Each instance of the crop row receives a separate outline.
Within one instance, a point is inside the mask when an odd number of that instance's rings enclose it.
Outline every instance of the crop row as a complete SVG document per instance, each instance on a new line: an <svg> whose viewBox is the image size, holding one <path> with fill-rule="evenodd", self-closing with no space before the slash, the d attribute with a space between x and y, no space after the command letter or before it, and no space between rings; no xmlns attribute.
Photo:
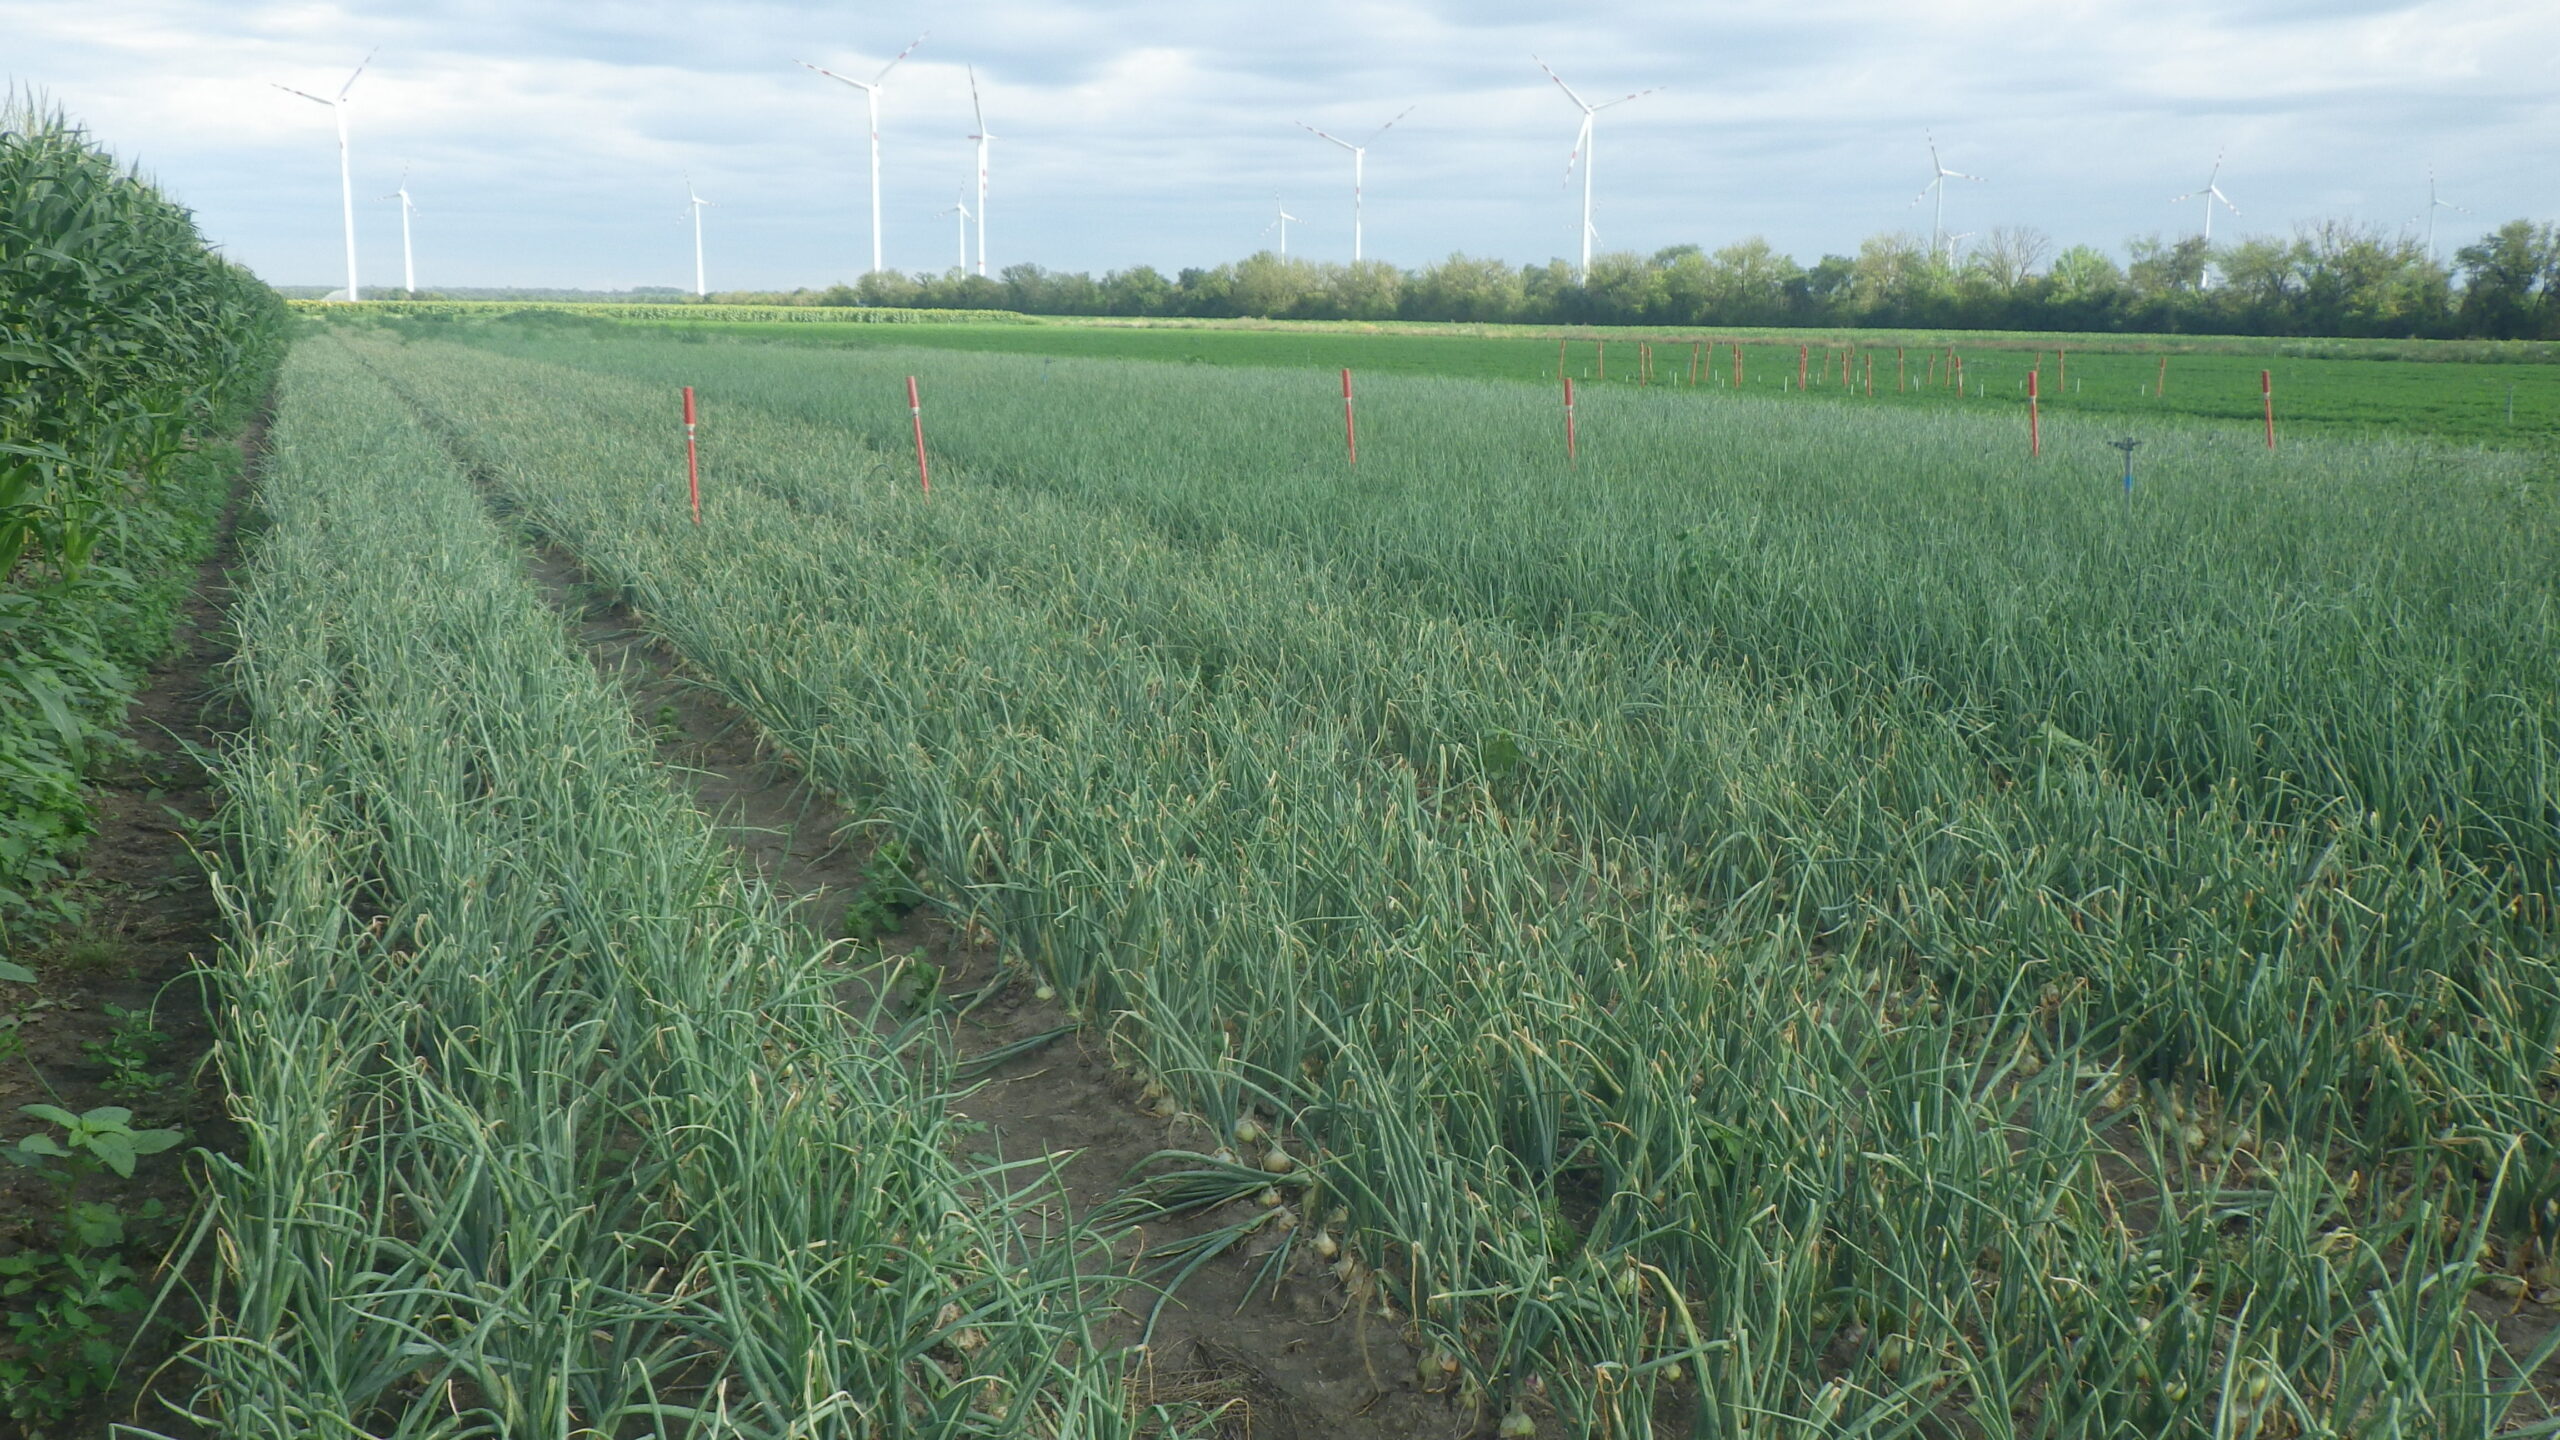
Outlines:
<svg viewBox="0 0 2560 1440"><path fill-rule="evenodd" d="M2116 734L1916 662L1978 649L1963 624L2068 632L2067 586L1987 585L2012 556L2101 581L2120 567L2184 583L2305 540L2269 501L2308 469L2240 474L2207 446L2164 466L2154 509L2069 500L1984 455L1978 422L1862 429L1754 410L1714 432L1630 405L1582 474L1542 459L1547 420L1487 386L1384 387L1364 414L1364 445L1414 458L1352 472L1303 458L1326 437L1270 378L937 360L926 391L944 451L926 502L857 408L882 359L671 355L638 344L561 349L587 371L441 346L367 346L542 525L577 550L822 777L903 827L954 894L1124 1041L1130 1059L1223 1129L1277 1128L1340 1206L1343 1280L1490 1403L1614 1434L1685 1413L1696 1432L1982 1430L2045 1435L2223 1434L2255 1424L2338 1434L2427 1416L2448 1433L2492 1433L2521 1385L2497 1339L2465 1306L2494 1216L2530 1230L2551 1190L2546 1066L2559 997L2519 946L2513 877L2306 786L2127 763ZM680 360L721 402L705 525L668 502L664 376ZM1896 485L1964 502L1973 554L1941 554L1952 527ZM1824 592L1855 561L1903 603ZM2495 470L2446 482L2465 505L2506 503ZM2117 674L2087 636L2080 690ZM2410 1022L2442 1026L2423 1058L2399 1040ZM2194 555L2199 519L2241 553ZM2209 761L2173 723L2164 757ZM2400 526L2423 540L2454 504Z"/></svg>
<svg viewBox="0 0 2560 1440"><path fill-rule="evenodd" d="M575 653L453 461L381 385L323 341L295 352L260 498L271 519L236 611L246 730L221 763L236 942L223 967L219 1055L243 1137L236 1159L214 1158L209 1230L217 1275L192 1411L227 1434L289 1435L1116 1436L1131 1432L1119 1384L1080 1326L1087 1294L1071 1243L1033 1244L988 1197L1033 1178L963 1165L940 1095L948 1073L924 1029L843 1001L888 985L849 974L737 869L703 817L675 793L619 694Z"/></svg>

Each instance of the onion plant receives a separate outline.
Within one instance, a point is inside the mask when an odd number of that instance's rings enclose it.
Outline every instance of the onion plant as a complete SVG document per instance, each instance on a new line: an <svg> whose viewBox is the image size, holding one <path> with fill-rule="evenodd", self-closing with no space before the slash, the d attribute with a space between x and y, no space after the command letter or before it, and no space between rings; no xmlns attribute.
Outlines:
<svg viewBox="0 0 2560 1440"><path fill-rule="evenodd" d="M2560 649L2549 497L2507 458L2308 446L2271 459L2193 436L2163 438L2136 497L2025 464L1998 423L1623 394L1591 406L1579 471L1517 389L1424 381L1366 385L1358 471L1291 377L879 353L834 355L493 336L465 347L372 339L349 347L390 374L507 493L827 782L897 827L954 908L989 924L1143 1072L1224 1134L1270 1132L1299 1179L1289 1199L1372 1324L1404 1328L1487 1412L1572 1433L2155 1436L2505 1432L2543 1409L2473 1296L2498 1267L2530 1270L2560 1224L2552 751ZM936 488L926 499L867 398L908 365L924 373ZM706 397L704 524L677 503L665 399L678 376Z"/></svg>
<svg viewBox="0 0 2560 1440"><path fill-rule="evenodd" d="M1136 1432L1114 1357L1086 1321L1101 1300L1072 1239L1032 1244L998 1199L1036 1177L959 1161L941 1049L841 1006L847 965L792 924L667 777L622 697L575 651L461 470L390 391L328 343L299 350L290 366L259 501L270 517L235 612L246 729L223 759L228 899L239 937L222 969L218 1054L243 1138L236 1158L213 1157L208 1230L216 1274L188 1417L223 1434L384 1436L1126 1436Z"/></svg>

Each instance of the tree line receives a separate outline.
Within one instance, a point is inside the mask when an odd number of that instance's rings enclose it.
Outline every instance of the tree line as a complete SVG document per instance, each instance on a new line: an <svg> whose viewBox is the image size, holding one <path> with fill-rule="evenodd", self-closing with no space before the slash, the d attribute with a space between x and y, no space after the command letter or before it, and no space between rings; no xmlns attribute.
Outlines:
<svg viewBox="0 0 2560 1440"><path fill-rule="evenodd" d="M2506 339L2560 338L2560 225L2515 220L2441 261L2417 237L2334 219L2302 226L2291 238L2258 236L2210 246L2200 237L2135 239L2122 261L2088 245L2060 250L2033 228L1996 229L1962 252L1901 232L1870 237L1854 255L1827 255L1807 267L1756 237L1711 252L1695 245L1598 255L1581 279L1564 260L1521 266L1460 254L1412 270L1377 261L1343 264L1263 252L1231 263L1166 275L1146 265L1094 275L1017 263L994 275L879 272L824 289L713 294L713 303L858 305L1098 316L1431 321L1591 325L1888 327L2044 331Z"/></svg>

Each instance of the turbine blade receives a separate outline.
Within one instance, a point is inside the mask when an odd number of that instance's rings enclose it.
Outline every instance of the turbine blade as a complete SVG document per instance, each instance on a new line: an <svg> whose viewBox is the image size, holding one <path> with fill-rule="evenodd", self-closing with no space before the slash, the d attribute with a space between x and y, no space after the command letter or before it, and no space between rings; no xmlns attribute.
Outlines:
<svg viewBox="0 0 2560 1440"><path fill-rule="evenodd" d="M290 94L295 95L325 106L332 105L336 102L275 82L269 82L276 88Z"/></svg>
<svg viewBox="0 0 2560 1440"><path fill-rule="evenodd" d="M1596 111L1614 107L1659 91L1665 87L1656 86L1607 101L1591 108Z"/></svg>
<svg viewBox="0 0 2560 1440"><path fill-rule="evenodd" d="M1328 133L1309 125L1302 121L1294 122L1315 135L1348 150L1356 151L1361 148Z"/></svg>
<svg viewBox="0 0 2560 1440"><path fill-rule="evenodd" d="M1541 59L1533 54L1533 59L1538 65L1577 106L1588 112L1593 108L1586 102Z"/></svg>
<svg viewBox="0 0 2560 1440"><path fill-rule="evenodd" d="M851 79L806 61L795 62L816 73L857 89L867 91L872 88L869 83Z"/></svg>
<svg viewBox="0 0 2560 1440"><path fill-rule="evenodd" d="M900 63L917 49L929 36L929 31L920 35L886 65L872 83L876 85L884 81L887 75Z"/></svg>
<svg viewBox="0 0 2560 1440"><path fill-rule="evenodd" d="M355 82L369 65L371 60L378 52L378 48L369 52L341 88L338 98L343 101Z"/></svg>
<svg viewBox="0 0 2560 1440"><path fill-rule="evenodd" d="M972 100L973 114L982 136L986 130L979 90L974 75L974 65L967 68ZM983 137L992 139L991 134Z"/></svg>
<svg viewBox="0 0 2560 1440"><path fill-rule="evenodd" d="M1365 144L1370 144L1412 113L1418 106L1418 101L1416 105L1410 105L1402 112L1378 129Z"/></svg>

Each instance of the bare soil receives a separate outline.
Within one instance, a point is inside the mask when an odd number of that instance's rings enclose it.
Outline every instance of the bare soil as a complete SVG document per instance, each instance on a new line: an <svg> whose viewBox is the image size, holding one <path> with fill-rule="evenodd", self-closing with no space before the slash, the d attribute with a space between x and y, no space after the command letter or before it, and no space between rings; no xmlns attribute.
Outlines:
<svg viewBox="0 0 2560 1440"><path fill-rule="evenodd" d="M1137 1399L1217 1411L1220 1435L1240 1440L1448 1440L1489 1431L1494 1418L1416 1384L1416 1353L1394 1323L1355 1311L1350 1294L1301 1244L1271 1286L1257 1284L1267 1250L1249 1243L1197 1270L1162 1309L1134 1384ZM528 566L602 672L626 690L636 717L656 739L669 771L819 938L841 939L844 907L865 889L874 842L848 811L790 764L749 719L688 673L679 656L590 582L570 553L545 544L531 554ZM1008 1160L1055 1156L1056 1189L1024 1221L1053 1232L1105 1206L1146 1158L1163 1149L1213 1150L1219 1142L1201 1126L1151 1117L1140 1108L1137 1082L1110 1062L1100 1042L1009 970L992 938L951 923L925 906L877 941L884 954L914 956L941 969L943 994L1001 986L954 1028L962 1062L1032 1037L1069 1029L1058 1041L993 1066L954 1109L989 1129L979 1141ZM1142 1250L1210 1232L1250 1215L1250 1200L1221 1212L1183 1217L1120 1236L1113 1253L1132 1266ZM1136 1343L1155 1298L1136 1289L1120 1305L1118 1341Z"/></svg>
<svg viewBox="0 0 2560 1440"><path fill-rule="evenodd" d="M243 436L247 469L175 625L173 642L131 704L122 734L131 747L91 778L95 830L72 883L85 911L82 921L53 935L27 959L42 979L31 1000L16 1000L26 1047L23 1061L0 1070L0 1138L12 1140L35 1126L18 1114L25 1103L52 1103L77 1113L108 1104L131 1108L135 1127L176 1126L186 1136L179 1151L143 1160L130 1181L103 1174L85 1182L77 1198L114 1204L127 1216L126 1257L155 1294L179 1261L195 1207L193 1150L229 1153L238 1142L212 1056L209 973L227 930L198 853L218 801L201 760L233 717L218 673L234 647L225 617L242 503L264 445L267 417L260 415ZM142 1325L116 1337L130 1342L114 1391L78 1420L52 1430L63 1435L102 1435L116 1422L139 1423L176 1434L155 1396L155 1382L182 1392L187 1374L171 1358L202 1325L192 1286L181 1288ZM28 1245L60 1201L50 1184L32 1171L0 1167L0 1254ZM145 1093L109 1092L110 1067L94 1051L119 1028L115 1011L148 1014L148 1027L165 1037L147 1047L147 1071L168 1079ZM186 1269L191 1282L206 1278L206 1257L198 1254Z"/></svg>

